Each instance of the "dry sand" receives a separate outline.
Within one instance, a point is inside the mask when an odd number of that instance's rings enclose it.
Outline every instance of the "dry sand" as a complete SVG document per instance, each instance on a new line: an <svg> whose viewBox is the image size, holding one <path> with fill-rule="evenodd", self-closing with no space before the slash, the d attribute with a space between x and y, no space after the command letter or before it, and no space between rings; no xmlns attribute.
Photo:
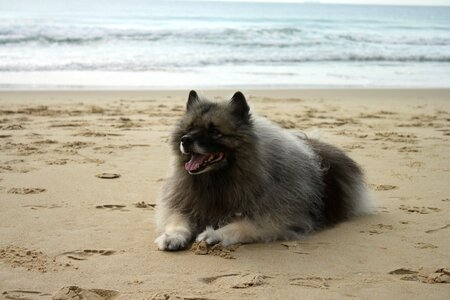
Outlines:
<svg viewBox="0 0 450 300"><path fill-rule="evenodd" d="M170 154L167 142L171 126L184 109L187 91L47 92L0 92L0 299L179 299L335 299L339 298L376 299L450 299L450 175L450 90L250 90L246 92L252 109L290 130L322 130L324 139L343 148L364 167L379 206L379 214L349 221L297 241L243 245L229 249L206 249L203 244L190 251L171 253L158 251L153 242L155 238L154 209L163 180L167 176ZM205 95L216 96L231 95L233 91L206 91Z"/></svg>

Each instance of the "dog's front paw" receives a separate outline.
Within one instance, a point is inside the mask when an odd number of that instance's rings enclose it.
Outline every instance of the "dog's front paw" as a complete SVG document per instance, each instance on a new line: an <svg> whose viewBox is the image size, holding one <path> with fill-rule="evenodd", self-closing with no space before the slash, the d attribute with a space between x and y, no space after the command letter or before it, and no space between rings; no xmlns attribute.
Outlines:
<svg viewBox="0 0 450 300"><path fill-rule="evenodd" d="M186 248L189 241L184 232L178 232L174 231L176 232L164 233L154 240L160 250L165 250L172 251L181 250Z"/></svg>
<svg viewBox="0 0 450 300"><path fill-rule="evenodd" d="M204 231L197 236L196 240L197 242L204 241L208 244L216 244L220 242L222 242L222 237L218 230L215 230L211 227L207 227Z"/></svg>

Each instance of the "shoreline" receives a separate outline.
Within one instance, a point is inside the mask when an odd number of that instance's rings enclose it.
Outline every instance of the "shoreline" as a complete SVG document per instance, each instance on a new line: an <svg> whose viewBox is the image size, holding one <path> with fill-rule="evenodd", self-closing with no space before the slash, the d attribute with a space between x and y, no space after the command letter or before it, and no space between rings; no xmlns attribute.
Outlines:
<svg viewBox="0 0 450 300"><path fill-rule="evenodd" d="M5 92L114 92L120 91L129 92L167 92L187 90L188 91L192 89L210 91L226 91L239 89L253 91L288 91L292 92L303 91L317 91L317 92L333 90L339 91L346 90L354 90L377 91L383 90L388 91L396 90L401 91L405 90L410 91L435 90L450 91L450 87L440 86L433 87L401 86L361 86L357 85L353 86L314 85L296 86L266 86L237 85L221 86L206 86L192 85L192 87L136 87L117 87L117 88L106 86L86 87L80 86L68 87L48 86L38 87L24 86L7 88L9 87L0 87L0 93Z"/></svg>
<svg viewBox="0 0 450 300"><path fill-rule="evenodd" d="M128 89L117 88L93 89L76 88L72 89L18 89L4 90L0 89L0 94L6 95L33 94L41 95L50 94L102 94L132 95L135 96L145 94L154 94L159 96L164 93L168 95L187 95L193 89L200 92L204 92L208 94L220 96L239 90L251 94L259 96L270 95L281 92L281 96L296 97L304 95L330 96L335 95L336 97L353 95L358 96L367 95L371 97L382 96L388 93L392 93L396 96L404 97L425 98L430 96L429 93L432 92L433 99L437 98L442 99L450 99L450 87L426 88L380 87L334 87L312 88L308 87L302 88L289 88L277 87L255 88L247 86L238 86L214 88L205 88L194 86L191 88L163 88L147 89L149 88L137 89L132 88Z"/></svg>
<svg viewBox="0 0 450 300"><path fill-rule="evenodd" d="M280 99L282 104L283 99L304 101L331 101L354 106L360 104L365 104L374 106L383 104L395 107L401 110L405 101L414 102L422 102L427 99L431 99L436 103L444 105L450 101L450 88L429 89L425 88L408 89L372 88L352 88L304 89L252 89L224 88L222 89L195 89L199 94L217 100L230 98L235 91L240 90L246 95L250 103L254 100L269 100ZM170 103L179 102L184 104L190 89L131 90L130 90L108 90L48 90L0 91L0 103L19 104L7 99L13 99L32 103L40 101L48 105L54 103L54 99L60 101L68 102L79 101L94 102L117 101L128 98L141 101L162 101Z"/></svg>

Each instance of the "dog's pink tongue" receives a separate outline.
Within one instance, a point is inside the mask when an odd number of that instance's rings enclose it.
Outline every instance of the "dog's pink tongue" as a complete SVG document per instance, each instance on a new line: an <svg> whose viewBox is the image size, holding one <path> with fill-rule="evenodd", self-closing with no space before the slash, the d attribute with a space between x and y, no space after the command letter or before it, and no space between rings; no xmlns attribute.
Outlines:
<svg viewBox="0 0 450 300"><path fill-rule="evenodd" d="M194 154L191 157L190 161L185 164L185 169L190 172L198 170L204 161L209 157L208 155Z"/></svg>

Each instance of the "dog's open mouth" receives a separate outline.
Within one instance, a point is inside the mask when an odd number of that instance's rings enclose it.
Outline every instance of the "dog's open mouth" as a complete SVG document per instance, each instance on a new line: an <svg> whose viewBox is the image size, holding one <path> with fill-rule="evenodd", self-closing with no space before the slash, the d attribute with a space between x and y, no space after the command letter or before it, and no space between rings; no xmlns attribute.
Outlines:
<svg viewBox="0 0 450 300"><path fill-rule="evenodd" d="M191 156L190 160L186 163L185 164L185 169L190 173L197 173L203 170L208 166L219 162L224 158L224 154L220 152L216 153L202 154L196 153L192 153Z"/></svg>

